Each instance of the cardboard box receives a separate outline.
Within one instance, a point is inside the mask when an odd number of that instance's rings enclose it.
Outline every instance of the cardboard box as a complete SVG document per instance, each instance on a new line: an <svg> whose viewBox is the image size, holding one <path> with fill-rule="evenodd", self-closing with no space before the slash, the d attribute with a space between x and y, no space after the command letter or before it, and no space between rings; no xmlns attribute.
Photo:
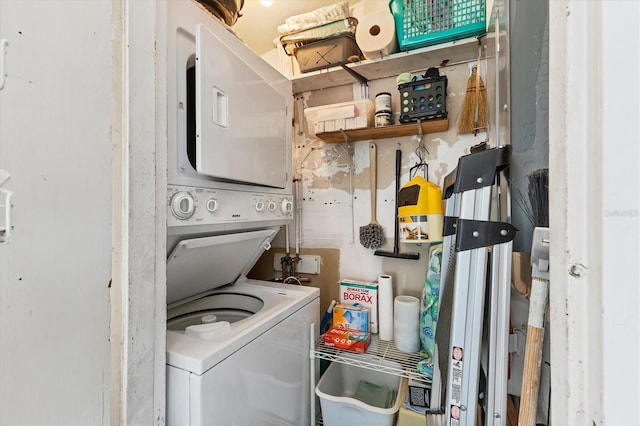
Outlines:
<svg viewBox="0 0 640 426"><path fill-rule="evenodd" d="M373 334L378 334L378 284L374 282L370 282L346 279L340 280L340 303L345 304L364 306L369 309L370 313L369 323L370 322L369 331Z"/></svg>
<svg viewBox="0 0 640 426"><path fill-rule="evenodd" d="M332 324L334 328L353 330L368 332L370 332L370 313L368 308L364 306L357 306L346 304L336 304L333 309Z"/></svg>
<svg viewBox="0 0 640 426"><path fill-rule="evenodd" d="M408 388L407 399L410 405L418 407L430 408L430 402L431 386L425 383L420 382L416 380L410 379L408 383Z"/></svg>
<svg viewBox="0 0 640 426"><path fill-rule="evenodd" d="M425 415L409 409L403 406L399 410L397 426L423 426L426 424Z"/></svg>
<svg viewBox="0 0 640 426"><path fill-rule="evenodd" d="M324 335L324 344L330 347L334 347L338 349L342 349L358 353L365 353L371 341L371 334L368 332L344 329L333 327Z"/></svg>

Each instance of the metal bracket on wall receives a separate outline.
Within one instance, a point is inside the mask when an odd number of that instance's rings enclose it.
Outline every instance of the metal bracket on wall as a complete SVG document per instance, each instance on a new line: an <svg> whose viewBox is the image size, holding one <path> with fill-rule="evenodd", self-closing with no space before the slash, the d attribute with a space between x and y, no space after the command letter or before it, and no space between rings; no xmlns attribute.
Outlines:
<svg viewBox="0 0 640 426"><path fill-rule="evenodd" d="M363 85L368 85L368 79L349 67L344 63L340 63L340 66L352 76L359 82Z"/></svg>
<svg viewBox="0 0 640 426"><path fill-rule="evenodd" d="M350 144L352 141L352 139L348 136L344 130L345 129L341 129L339 130L345 140L346 143Z"/></svg>

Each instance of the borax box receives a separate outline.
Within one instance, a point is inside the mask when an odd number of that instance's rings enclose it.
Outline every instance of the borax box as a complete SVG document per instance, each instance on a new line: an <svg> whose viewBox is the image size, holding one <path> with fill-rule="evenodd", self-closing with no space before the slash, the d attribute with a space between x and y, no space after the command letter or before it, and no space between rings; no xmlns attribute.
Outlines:
<svg viewBox="0 0 640 426"><path fill-rule="evenodd" d="M374 334L378 333L377 297L378 293L378 284L374 282L370 282L346 279L340 280L340 303L353 305L357 304L369 308L370 332Z"/></svg>

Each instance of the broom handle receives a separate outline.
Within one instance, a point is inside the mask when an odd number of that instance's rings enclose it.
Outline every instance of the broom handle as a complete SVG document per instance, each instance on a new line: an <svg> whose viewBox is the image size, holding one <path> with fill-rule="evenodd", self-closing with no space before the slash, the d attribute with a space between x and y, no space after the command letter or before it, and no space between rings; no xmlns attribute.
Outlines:
<svg viewBox="0 0 640 426"><path fill-rule="evenodd" d="M474 120L475 125L477 128L479 121L479 107L480 99L479 101L480 81L480 72L481 50L481 45L479 42L478 49L478 54L476 68L476 106Z"/></svg>
<svg viewBox="0 0 640 426"><path fill-rule="evenodd" d="M394 253L398 254L399 248L399 221L398 214L399 202L398 197L400 189L400 180L402 160L402 152L399 148L396 151L395 178L395 209L394 216L395 214L394 222L395 220L394 241Z"/></svg>
<svg viewBox="0 0 640 426"><path fill-rule="evenodd" d="M532 283L527 333L520 406L518 422L518 426L535 426L536 422L537 407L544 337L544 315L547 301L549 281L534 277Z"/></svg>
<svg viewBox="0 0 640 426"><path fill-rule="evenodd" d="M370 180L371 202L371 223L377 223L376 217L377 191L377 152L375 143L369 143L370 169Z"/></svg>

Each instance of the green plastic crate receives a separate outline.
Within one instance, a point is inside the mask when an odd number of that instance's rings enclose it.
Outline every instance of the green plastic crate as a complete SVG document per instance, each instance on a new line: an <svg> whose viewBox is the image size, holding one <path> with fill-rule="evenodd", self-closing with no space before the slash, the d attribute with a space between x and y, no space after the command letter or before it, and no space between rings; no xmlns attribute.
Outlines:
<svg viewBox="0 0 640 426"><path fill-rule="evenodd" d="M479 35L486 32L486 0L391 0L388 5L394 17L399 48L404 51Z"/></svg>

